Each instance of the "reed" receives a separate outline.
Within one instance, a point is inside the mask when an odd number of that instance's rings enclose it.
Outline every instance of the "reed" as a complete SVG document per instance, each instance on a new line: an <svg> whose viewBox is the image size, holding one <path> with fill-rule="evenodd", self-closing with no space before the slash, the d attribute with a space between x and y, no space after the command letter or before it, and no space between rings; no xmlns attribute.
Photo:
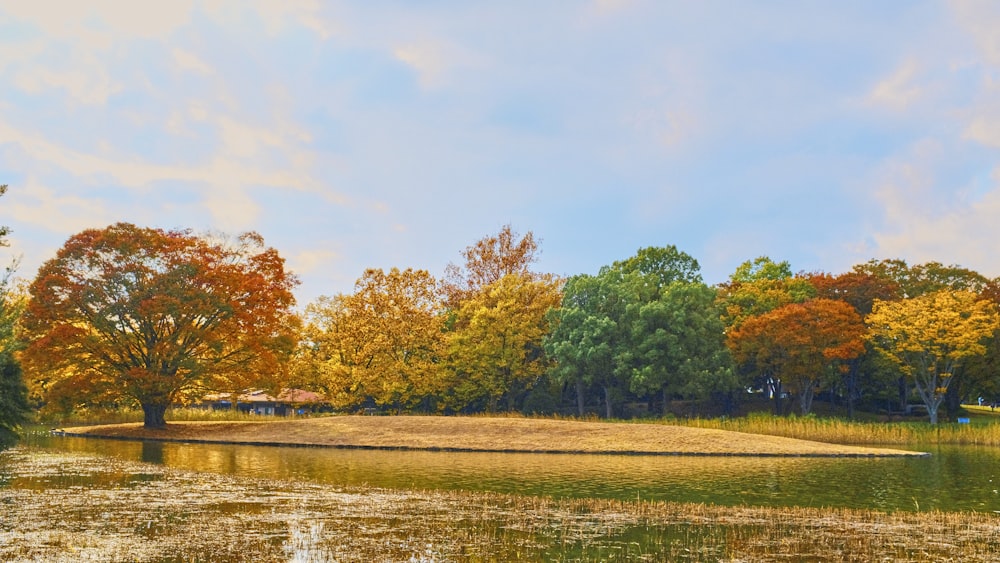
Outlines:
<svg viewBox="0 0 1000 563"><path fill-rule="evenodd" d="M906 445L967 445L1000 446L1000 425L991 421L977 421L973 424L941 423L937 425L931 425L925 422L865 422L808 416L804 417L779 417L763 414L751 414L746 417L714 419L684 419L664 420L664 424L701 428L727 430L745 433L769 435L848 445L883 446Z"/></svg>
<svg viewBox="0 0 1000 563"><path fill-rule="evenodd" d="M116 408L114 409L81 409L67 415L50 414L39 417L39 422L50 425L67 426L86 426L112 424L124 424L142 422L144 418L142 410L133 408ZM264 417L247 412L235 410L218 410L183 407L169 408L165 414L165 419L169 422L216 421L221 422L234 421L275 420L274 417Z"/></svg>

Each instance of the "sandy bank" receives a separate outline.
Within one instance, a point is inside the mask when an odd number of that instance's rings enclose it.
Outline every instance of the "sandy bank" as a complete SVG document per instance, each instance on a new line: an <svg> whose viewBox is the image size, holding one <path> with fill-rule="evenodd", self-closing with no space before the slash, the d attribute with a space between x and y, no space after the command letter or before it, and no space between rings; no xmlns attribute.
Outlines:
<svg viewBox="0 0 1000 563"><path fill-rule="evenodd" d="M902 450L838 445L773 436L645 423L614 423L511 418L414 416L337 416L322 418L241 422L172 422L163 430L148 430L137 424L130 424L65 428L65 434L125 439L353 448L459 451L671 455L793 456L843 456L864 457L926 455Z"/></svg>

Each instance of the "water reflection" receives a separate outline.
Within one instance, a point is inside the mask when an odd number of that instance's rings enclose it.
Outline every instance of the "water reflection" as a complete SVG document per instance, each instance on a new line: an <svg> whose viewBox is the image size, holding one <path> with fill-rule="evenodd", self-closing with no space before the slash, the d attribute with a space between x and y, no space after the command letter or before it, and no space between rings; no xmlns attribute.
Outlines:
<svg viewBox="0 0 1000 563"><path fill-rule="evenodd" d="M393 488L478 490L559 497L635 499L784 506L833 506L898 510L1000 510L999 450L992 448L936 448L929 459L680 457L472 453L349 450L116 441L60 437L35 440L45 447L102 454L193 470L279 479L295 479L346 486L359 485Z"/></svg>

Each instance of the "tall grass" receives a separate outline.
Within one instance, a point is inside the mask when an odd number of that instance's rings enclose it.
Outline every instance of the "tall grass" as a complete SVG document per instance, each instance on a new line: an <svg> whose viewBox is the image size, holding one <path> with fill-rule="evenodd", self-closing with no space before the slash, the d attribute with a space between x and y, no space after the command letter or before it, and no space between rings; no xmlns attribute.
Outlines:
<svg viewBox="0 0 1000 563"><path fill-rule="evenodd" d="M79 410L67 415L46 415L40 417L39 422L63 426L70 425L82 426L104 424L121 424L142 422L144 418L143 410L131 408L119 408L117 409L93 409ZM169 408L164 415L167 422L214 421L222 421L281 420L282 417L256 415L248 412L233 410L218 410L194 408Z"/></svg>
<svg viewBox="0 0 1000 563"><path fill-rule="evenodd" d="M932 425L926 422L862 422L833 418L807 417L780 417L764 414L752 414L742 418L666 420L665 424L725 430L755 434L762 434L849 445L923 445L927 444L1000 446L1000 424L987 422L968 424L943 423Z"/></svg>

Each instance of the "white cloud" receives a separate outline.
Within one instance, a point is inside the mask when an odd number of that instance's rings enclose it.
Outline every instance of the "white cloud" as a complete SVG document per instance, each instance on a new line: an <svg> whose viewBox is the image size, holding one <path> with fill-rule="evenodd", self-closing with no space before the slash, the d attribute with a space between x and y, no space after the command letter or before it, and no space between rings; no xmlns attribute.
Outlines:
<svg viewBox="0 0 1000 563"><path fill-rule="evenodd" d="M14 78L14 84L25 92L34 94L43 92L48 89L63 89L78 103L89 105L102 104L106 103L109 97L122 89L122 84L112 80L103 66L94 64L88 64L68 71L56 71L40 67L34 67L18 73Z"/></svg>
<svg viewBox="0 0 1000 563"><path fill-rule="evenodd" d="M209 75L214 74L213 68L196 55L190 52L175 47L172 52L175 63L183 70L190 71L202 74Z"/></svg>
<svg viewBox="0 0 1000 563"><path fill-rule="evenodd" d="M440 88L449 85L457 71L478 66L481 62L481 58L454 44L436 39L411 42L397 47L392 51L396 59L410 66L418 75L421 87L428 90Z"/></svg>
<svg viewBox="0 0 1000 563"><path fill-rule="evenodd" d="M902 64L889 76L882 80L873 88L868 97L869 104L884 106L896 111L903 111L920 98L923 92L922 88L915 83L919 68L915 61L909 60Z"/></svg>
<svg viewBox="0 0 1000 563"><path fill-rule="evenodd" d="M326 267L340 257L338 253L332 250L326 249L312 249L301 251L288 259L289 268L297 274L307 274Z"/></svg>
<svg viewBox="0 0 1000 563"><path fill-rule="evenodd" d="M284 30L285 21L290 20L314 32L322 39L326 39L335 33L336 29L334 25L321 16L321 11L323 4L316 0L259 0L256 4L257 9L266 25L270 34L275 35Z"/></svg>
<svg viewBox="0 0 1000 563"><path fill-rule="evenodd" d="M988 62L995 65L1000 65L1000 33L996 33L1000 26L1000 4L992 0L952 0L949 4L956 16L958 23L965 28L977 45Z"/></svg>
<svg viewBox="0 0 1000 563"><path fill-rule="evenodd" d="M62 193L40 183L34 177L29 177L18 189L5 195L4 209L6 214L16 217L18 223L32 225L54 232L77 232L92 227L105 225L113 222L112 216L100 201L73 193Z"/></svg>
<svg viewBox="0 0 1000 563"><path fill-rule="evenodd" d="M964 132L963 137L991 147L1000 148L1000 118L981 115L972 120Z"/></svg>
<svg viewBox="0 0 1000 563"><path fill-rule="evenodd" d="M1000 238L1000 224L995 220L1000 214L1000 166L992 174L993 185L979 197L969 197L969 190L960 189L944 190L938 184L935 172L944 158L940 144L930 141L915 144L909 152L886 163L878 180L879 185L874 198L883 205L884 224L870 235L872 256L882 258L902 258L912 262L936 261L957 264L974 269L987 276L1000 276L1000 247L992 243Z"/></svg>
<svg viewBox="0 0 1000 563"><path fill-rule="evenodd" d="M106 49L123 37L162 38L189 21L193 4L193 0L172 0L168 2L124 2L113 0L91 0L87 2L60 2L57 8L48 2L9 2L4 4L3 10L18 20L28 21L41 28L48 38L69 40L89 48Z"/></svg>
<svg viewBox="0 0 1000 563"><path fill-rule="evenodd" d="M19 130L0 120L0 144L9 143L20 147L28 157L46 166L54 166L77 177L84 184L111 177L124 187L144 190L154 182L168 180L186 182L203 186L204 205L224 229L250 229L260 210L246 190L251 187L258 186L316 192L328 191L306 171L268 166L266 159L259 158L256 143L270 143L285 151L294 150L284 145L279 136L270 136L261 130L243 129L252 139L246 145L226 143L220 153L199 166L184 166L153 163L126 157L104 156L80 152L57 144L35 133ZM248 158L239 158L240 151L244 151Z"/></svg>

